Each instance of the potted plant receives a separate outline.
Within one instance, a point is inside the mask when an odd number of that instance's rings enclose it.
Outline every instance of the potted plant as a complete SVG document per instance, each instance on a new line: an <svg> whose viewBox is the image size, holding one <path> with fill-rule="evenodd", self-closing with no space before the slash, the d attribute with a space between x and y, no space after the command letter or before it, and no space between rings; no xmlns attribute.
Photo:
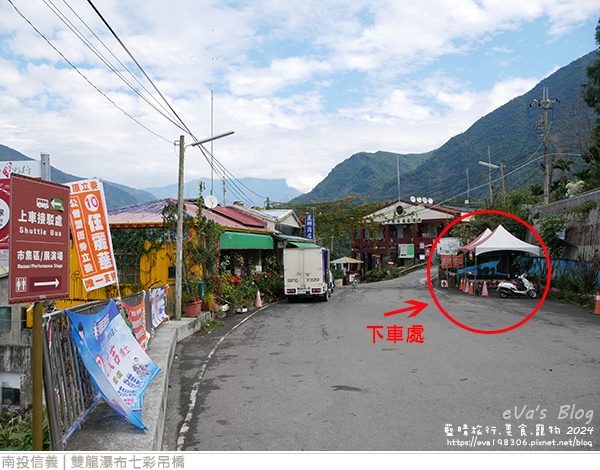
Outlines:
<svg viewBox="0 0 600 470"><path fill-rule="evenodd" d="M202 300L202 310L207 311L214 311L216 303L215 300L214 295L211 293L207 293ZM217 308L218 310L218 305Z"/></svg>
<svg viewBox="0 0 600 470"><path fill-rule="evenodd" d="M223 228L215 222L206 218L202 213L204 202L201 195L204 188L203 182L199 184L199 196L196 202L197 209L196 218L192 217L186 212L183 219L183 241L182 245L183 259L182 275L184 279L182 289L182 303L200 303L197 284L200 279L209 280L216 272L216 265L220 253L218 245ZM168 227L176 227L177 221L176 204L167 204L163 210L163 219ZM212 308L217 304L213 299Z"/></svg>
<svg viewBox="0 0 600 470"><path fill-rule="evenodd" d="M202 303L198 293L197 287L191 282L187 281L182 284L182 309L187 317L196 317L200 314Z"/></svg>

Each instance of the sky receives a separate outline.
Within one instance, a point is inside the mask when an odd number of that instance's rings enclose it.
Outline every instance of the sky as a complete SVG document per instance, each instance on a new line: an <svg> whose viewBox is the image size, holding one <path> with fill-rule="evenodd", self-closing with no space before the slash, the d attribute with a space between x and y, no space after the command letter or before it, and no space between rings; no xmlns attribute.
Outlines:
<svg viewBox="0 0 600 470"><path fill-rule="evenodd" d="M0 0L0 143L35 158L48 151L53 167L86 178L96 177L140 189L177 183L180 134L187 144L231 131L236 133L204 145L230 177L285 178L288 185L306 193L324 179L334 166L358 152L418 153L431 151L470 127L476 120L530 89L553 72L597 48L593 37L600 14L599 0L394 0L241 0L237 1L199 0ZM197 146L185 147L185 181L212 176L209 162ZM256 204L256 194L246 195Z"/></svg>

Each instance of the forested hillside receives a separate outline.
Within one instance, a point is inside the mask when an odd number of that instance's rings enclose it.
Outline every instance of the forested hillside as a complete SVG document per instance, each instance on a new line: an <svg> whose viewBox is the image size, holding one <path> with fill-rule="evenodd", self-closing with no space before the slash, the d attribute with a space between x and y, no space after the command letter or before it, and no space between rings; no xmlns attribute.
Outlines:
<svg viewBox="0 0 600 470"><path fill-rule="evenodd" d="M553 104L548 113L550 129L550 154L581 153L581 149L574 148L571 143L574 126L585 132L586 120L595 121L591 110L581 102L582 85L586 82L585 68L596 60L598 54L594 51L560 69L534 87L529 92L514 99L480 119L464 132L452 138L438 149L419 155L400 155L400 190L402 198L407 199L412 195L432 197L437 201L447 201L457 204L464 202L467 191L467 168L469 173L470 196L482 198L489 193L488 178L488 169L477 162L488 161L488 147L492 164L504 166L506 189L525 187L542 180L543 171L539 164L543 162L542 135L540 121L542 113L535 100L543 99L543 87L548 87L549 99L561 101ZM398 184L395 153L381 151L374 154L358 153L336 166L313 191L293 200L298 202L334 200L351 195L360 196L370 196L371 200L398 199ZM492 170L492 177L495 187L500 187L500 170ZM573 172L583 168L573 165ZM573 115L579 122L573 126ZM570 156L577 162L578 157Z"/></svg>

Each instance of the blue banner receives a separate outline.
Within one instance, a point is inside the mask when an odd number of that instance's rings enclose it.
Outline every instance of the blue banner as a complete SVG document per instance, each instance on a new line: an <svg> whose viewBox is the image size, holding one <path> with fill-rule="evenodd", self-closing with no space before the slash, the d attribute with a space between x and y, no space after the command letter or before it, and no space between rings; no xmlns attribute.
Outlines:
<svg viewBox="0 0 600 470"><path fill-rule="evenodd" d="M73 336L87 370L106 401L114 410L138 428L145 429L141 417L142 403L147 386L160 370L140 346L122 317L114 301L112 299L104 310L94 315L82 315L67 310Z"/></svg>
<svg viewBox="0 0 600 470"><path fill-rule="evenodd" d="M308 214L308 212L305 216L305 238L309 239L314 240L315 236L314 231L314 214Z"/></svg>

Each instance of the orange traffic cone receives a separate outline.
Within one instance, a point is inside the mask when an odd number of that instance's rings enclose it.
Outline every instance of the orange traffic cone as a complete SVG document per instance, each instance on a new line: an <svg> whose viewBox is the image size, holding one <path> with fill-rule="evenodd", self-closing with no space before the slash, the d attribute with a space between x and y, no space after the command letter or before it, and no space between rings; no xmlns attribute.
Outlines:
<svg viewBox="0 0 600 470"><path fill-rule="evenodd" d="M464 291L464 278L461 278L460 286L460 290L463 291Z"/></svg>
<svg viewBox="0 0 600 470"><path fill-rule="evenodd" d="M593 313L591 312L589 313L600 315L600 293L599 291L596 295L595 300L595 309Z"/></svg>
<svg viewBox="0 0 600 470"><path fill-rule="evenodd" d="M474 281L471 281L469 288L469 293L470 295L474 295Z"/></svg>
<svg viewBox="0 0 600 470"><path fill-rule="evenodd" d="M483 284L481 296L484 297L489 297L487 286L487 282L484 281Z"/></svg>
<svg viewBox="0 0 600 470"><path fill-rule="evenodd" d="M467 293L469 292L469 288L470 282L468 279L465 279L465 285L464 292Z"/></svg>
<svg viewBox="0 0 600 470"><path fill-rule="evenodd" d="M258 308L260 308L264 305L262 305L261 295L260 297L260 292L258 289L256 298L255 302L255 306Z"/></svg>

